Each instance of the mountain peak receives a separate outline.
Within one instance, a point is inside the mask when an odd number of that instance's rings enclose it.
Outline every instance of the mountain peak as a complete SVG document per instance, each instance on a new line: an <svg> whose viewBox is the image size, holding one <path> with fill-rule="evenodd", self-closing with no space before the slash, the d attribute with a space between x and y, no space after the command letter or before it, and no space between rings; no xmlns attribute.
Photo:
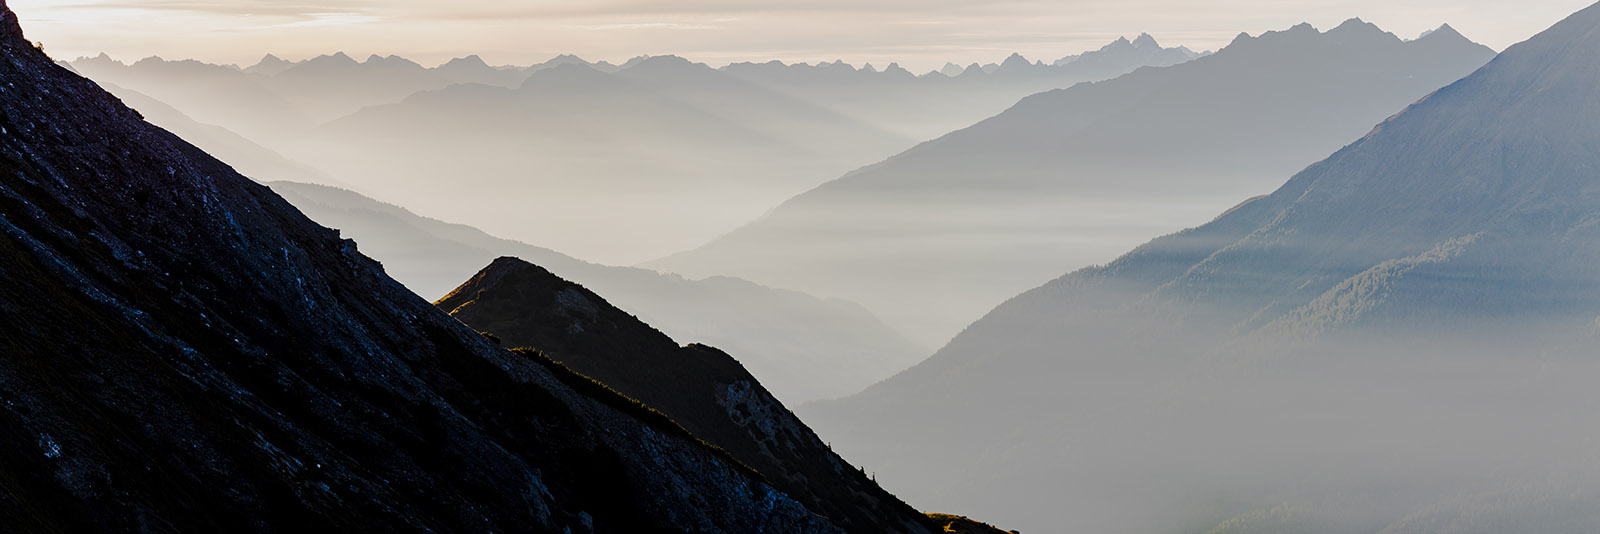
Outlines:
<svg viewBox="0 0 1600 534"><path fill-rule="evenodd" d="M1153 36L1148 33L1141 33L1132 43L1135 48L1148 48L1159 49L1160 46Z"/></svg>
<svg viewBox="0 0 1600 534"><path fill-rule="evenodd" d="M1440 40L1469 40L1449 24L1445 23L1435 29L1424 32L1416 41L1421 41L1425 39Z"/></svg>
<svg viewBox="0 0 1600 534"><path fill-rule="evenodd" d="M463 57L454 58L445 63L443 67L460 68L491 68L480 56L474 54Z"/></svg>
<svg viewBox="0 0 1600 534"><path fill-rule="evenodd" d="M1033 64L1019 53L1013 53L1004 60L1001 64L1001 68L1013 68L1030 66Z"/></svg>
<svg viewBox="0 0 1600 534"><path fill-rule="evenodd" d="M1364 21L1359 18L1351 18L1326 33L1331 36L1344 36L1377 37L1391 34L1379 28L1377 25Z"/></svg>

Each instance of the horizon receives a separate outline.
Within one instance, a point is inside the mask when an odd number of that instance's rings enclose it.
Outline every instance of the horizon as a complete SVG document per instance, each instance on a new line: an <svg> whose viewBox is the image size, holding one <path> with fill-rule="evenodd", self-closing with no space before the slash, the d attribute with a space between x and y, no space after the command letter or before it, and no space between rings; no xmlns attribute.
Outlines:
<svg viewBox="0 0 1600 534"><path fill-rule="evenodd" d="M824 63L842 61L858 68L868 64L879 70L894 62L918 75L952 64L997 63L1014 53L1044 64L1147 32L1165 47L1187 47L1195 52L1218 51L1241 33L1256 35L1306 22L1324 31L1357 17L1407 40L1447 23L1469 38L1498 51L1527 38L1588 3L1580 0L1546 0L1532 7L1476 0L1469 2L1424 1L1397 5L1380 2L1279 2L1256 0L1256 9L1211 9L1224 2L1171 4L1160 0L1129 8L1123 3L1083 0L1065 6L994 1L972 6L951 2L928 6L885 0L865 6L828 2L759 7L729 1L653 6L619 0L591 6L558 2L514 8L485 0L447 8L421 3L376 5L350 0L333 0L284 6L251 0L229 2L16 0L10 2L36 42L60 60L106 55L126 63L153 56L249 67L268 54L293 62L342 51L353 58L400 56L430 67L473 54L496 66L527 66L567 53L589 61L619 64L639 56L673 55L714 66L743 62Z"/></svg>

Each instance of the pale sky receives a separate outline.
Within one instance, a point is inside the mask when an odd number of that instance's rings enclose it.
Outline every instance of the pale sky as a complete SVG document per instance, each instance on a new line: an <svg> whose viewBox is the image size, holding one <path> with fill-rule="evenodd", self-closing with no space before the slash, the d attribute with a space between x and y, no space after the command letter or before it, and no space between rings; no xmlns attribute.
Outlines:
<svg viewBox="0 0 1600 534"><path fill-rule="evenodd" d="M1350 17L1360 17L1408 39L1447 21L1470 38L1499 50L1528 37L1593 2L1589 0L998 0L204 0L9 0L31 39L41 42L54 57L67 59L106 52L119 59L133 60L151 55L250 65L268 52L293 60L341 50L360 59L372 53L404 55L428 66L473 53L494 64L532 64L564 52L615 63L640 54L676 54L715 65L750 60L871 62L879 67L894 60L919 73L950 62L998 62L1013 51L1044 61L1098 47L1118 37L1150 32L1165 46L1185 45L1198 51L1220 48L1241 31L1254 35L1305 21L1325 30Z"/></svg>

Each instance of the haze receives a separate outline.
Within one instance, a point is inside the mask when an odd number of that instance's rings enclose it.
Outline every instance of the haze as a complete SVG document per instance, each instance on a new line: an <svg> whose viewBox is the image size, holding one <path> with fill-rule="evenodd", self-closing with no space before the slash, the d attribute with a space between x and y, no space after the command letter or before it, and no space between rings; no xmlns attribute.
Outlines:
<svg viewBox="0 0 1600 534"><path fill-rule="evenodd" d="M1121 35L1155 34L1170 46L1184 45L1198 51L1220 49L1242 30L1253 34L1305 22L1327 29L1354 15L1408 38L1447 22L1477 41L1498 50L1528 37L1588 3L1581 0L1510 2L1490 0L1353 1L1311 0L1180 1L1176 0L1040 0L924 1L899 0L779 2L740 0L643 1L633 0L512 2L484 0L454 2L342 0L290 2L251 0L17 0L12 5L37 41L59 59L106 52L126 61L152 55L248 65L268 51L293 60L343 50L354 56L398 54L429 65L476 53L493 64L530 64L564 52L615 63L640 54L675 54L716 65L740 61L843 61L881 66L896 61L920 74L949 63L994 62L1015 51L1031 58L1050 58L1097 47Z"/></svg>
<svg viewBox="0 0 1600 534"><path fill-rule="evenodd" d="M48 511L55 495L113 496L136 511L170 480L214 464L263 467L177 488L168 520L178 530L210 510L342 512L385 489L492 513L538 512L557 519L487 518L476 531L924 534L959 531L929 512L955 512L1027 533L1595 534L1600 524L1600 134L1600 3L1449 1L953 1L690 2L150 1L19 2L32 44L0 1L0 321L14 333L0 357L0 398L0 444L45 455L0 462L0 518L13 503ZM188 419L315 429L297 450L271 432L215 432L217 447L187 438ZM406 487L426 474L487 484L442 492ZM205 487L254 481L268 479L271 499ZM140 446L90 469L80 459L126 442ZM342 472L379 475L371 486L320 481ZM723 466L751 480L696 479ZM87 371L128 362L128 372L104 378Z"/></svg>

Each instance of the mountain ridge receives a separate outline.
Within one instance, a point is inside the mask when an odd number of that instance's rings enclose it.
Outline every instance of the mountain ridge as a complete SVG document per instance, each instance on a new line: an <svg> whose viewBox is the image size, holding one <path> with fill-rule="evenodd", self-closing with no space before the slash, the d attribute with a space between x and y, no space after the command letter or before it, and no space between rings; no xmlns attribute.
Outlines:
<svg viewBox="0 0 1600 534"><path fill-rule="evenodd" d="M1041 514L1016 500L1039 494L1077 496L1085 530L1135 532L1184 525L1197 532L1359 531L1490 532L1507 516L1534 521L1518 529L1558 532L1593 530L1593 518L1581 510L1600 481L1592 451L1565 441L1588 439L1590 381L1600 370L1593 353L1600 316L1600 281L1593 269L1600 253L1600 119L1600 5L1596 3L1371 127L1366 134L1292 176L1269 195L1243 203L1205 224L1148 241L1108 263L1076 270L1014 297L987 313L928 360L851 398L802 407L806 419L852 457L892 474L902 497L925 506L958 499L1025 529L1054 523L1063 513ZM918 487L936 482L906 478L952 458L991 458L968 473L968 486ZM885 439L925 439L933 421L1006 441L956 440L914 450ZM1165 522L1133 523L1116 503L1135 498L1160 500ZM976 488L1023 487L992 499ZM1542 488L1526 499L1514 488ZM1485 428L1515 437L1485 437Z"/></svg>
<svg viewBox="0 0 1600 534"><path fill-rule="evenodd" d="M1453 40L1446 34L1407 43L1366 23L1352 22L1324 33L1306 24L1239 40L1215 54L1164 68L1144 68L1120 77L1029 95L1004 112L821 184L712 242L644 264L690 275L721 273L821 295L846 295L872 308L898 329L925 343L940 343L990 307L1073 266L1105 262L1152 235L1176 231L1191 221L1207 218L1259 192L1369 130L1374 123L1487 62L1494 52L1480 45Z"/></svg>
<svg viewBox="0 0 1600 534"><path fill-rule="evenodd" d="M19 454L0 459L0 507L12 528L42 531L162 530L167 531L441 530L580 531L839 532L822 518L694 442L662 431L604 398L567 387L541 365L502 350L399 286L337 233L310 222L280 198L167 132L153 127L96 85L58 66L23 37L14 12L0 3L0 152L0 280L0 314L9 326L0 371L4 447Z"/></svg>

